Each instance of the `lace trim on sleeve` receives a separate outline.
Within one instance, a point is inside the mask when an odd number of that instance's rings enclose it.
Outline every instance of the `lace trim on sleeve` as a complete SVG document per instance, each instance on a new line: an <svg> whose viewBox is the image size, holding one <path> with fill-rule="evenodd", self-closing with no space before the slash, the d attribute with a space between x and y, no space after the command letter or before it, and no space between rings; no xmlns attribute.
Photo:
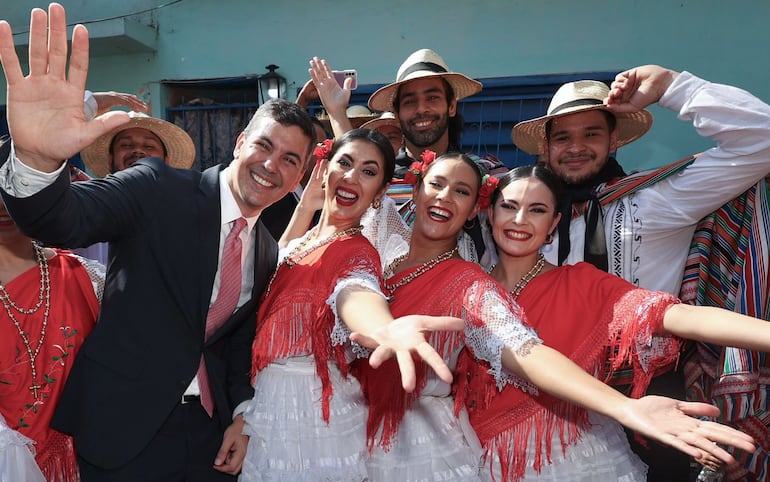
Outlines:
<svg viewBox="0 0 770 482"><path fill-rule="evenodd" d="M467 345L477 358L487 361L490 365L489 373L495 378L498 390L511 384L528 393L537 394L536 386L522 378L505 370L502 365L502 350L508 348L522 356L526 356L533 346L542 343L535 331L524 324L526 320L522 310L507 294L491 283L475 283L468 291L465 296L463 317L466 321L465 333Z"/></svg>
<svg viewBox="0 0 770 482"><path fill-rule="evenodd" d="M333 291L328 298L326 302L333 312L335 319L334 327L331 332L331 341L333 346L349 344L352 352L355 358L366 358L371 354L371 350L349 340L351 331L348 327L340 318L337 309L337 299L342 292L353 287L361 288L381 295L385 297L380 288L379 279L369 272L355 271L350 273L348 277L339 279Z"/></svg>
<svg viewBox="0 0 770 482"><path fill-rule="evenodd" d="M78 255L74 255L86 270L91 280L92 286L100 304L103 296L106 274L106 268L100 262L82 257Z"/></svg>
<svg viewBox="0 0 770 482"><path fill-rule="evenodd" d="M678 356L680 345L678 338L668 334L661 334L665 312L671 305L680 303L678 299L669 293L661 292L651 292L640 289L635 289L623 296L616 304L615 311L616 315L610 328L614 333L620 333L622 337L629 338L624 351L621 347L620 359L628 359L636 354L640 367L646 372L652 372L662 364L670 363L671 359Z"/></svg>

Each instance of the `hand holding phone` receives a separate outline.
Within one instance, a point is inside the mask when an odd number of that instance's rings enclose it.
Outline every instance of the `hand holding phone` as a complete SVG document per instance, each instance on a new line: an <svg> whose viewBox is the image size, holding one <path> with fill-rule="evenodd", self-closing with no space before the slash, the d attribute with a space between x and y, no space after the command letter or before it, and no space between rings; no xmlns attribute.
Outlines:
<svg viewBox="0 0 770 482"><path fill-rule="evenodd" d="M355 90L357 87L357 71L354 69L348 69L344 70L333 70L332 72L337 82L340 86L344 88L345 79L349 78L353 79L349 90Z"/></svg>

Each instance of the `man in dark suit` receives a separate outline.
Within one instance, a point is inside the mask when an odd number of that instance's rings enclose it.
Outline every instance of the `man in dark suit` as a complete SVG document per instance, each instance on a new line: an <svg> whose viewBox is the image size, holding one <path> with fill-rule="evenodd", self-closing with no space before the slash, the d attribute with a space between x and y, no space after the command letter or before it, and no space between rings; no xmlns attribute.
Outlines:
<svg viewBox="0 0 770 482"><path fill-rule="evenodd" d="M87 123L83 117L83 98L88 56L87 31L78 25L73 34L69 73L65 72L67 61L66 21L63 7L52 3L48 15L41 9L33 9L30 33L30 75L23 78L8 24L0 21L0 54L8 83L8 117L15 151L0 169L3 198L21 230L46 243L61 246L84 246L100 241L110 241L110 263L99 322L77 357L52 425L73 436L83 481L199 481L232 480L240 470L247 443L241 432L243 422L236 406L253 396L249 378L251 342L254 336L257 299L276 264L276 244L258 219L263 209L293 190L303 173L313 145L313 129L307 113L288 101L274 101L261 106L237 141L232 164L200 172L170 168L160 159L145 159L107 179L71 184L63 162L103 134L129 120L126 113L112 112ZM207 319L220 291L233 282L223 268L225 241L242 217L248 228L232 236L241 239L240 293L221 323L209 329ZM46 46L46 29L50 21L50 46Z"/></svg>

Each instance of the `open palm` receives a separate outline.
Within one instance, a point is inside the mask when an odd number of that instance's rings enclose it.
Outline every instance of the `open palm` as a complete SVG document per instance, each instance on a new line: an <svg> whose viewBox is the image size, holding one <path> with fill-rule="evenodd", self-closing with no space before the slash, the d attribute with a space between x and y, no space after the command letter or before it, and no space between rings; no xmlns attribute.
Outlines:
<svg viewBox="0 0 770 482"><path fill-rule="evenodd" d="M29 52L29 74L24 77L15 49L11 29L7 21L0 22L0 58L7 81L7 115L9 128L18 157L30 166L46 171L53 171L66 159L77 153L90 144L100 135L128 121L127 113L114 112L103 115L91 122L86 122L84 111L84 95L88 66L88 34L84 26L75 27L72 40L72 52L67 70L68 57L66 19L63 7L53 2L47 15L44 10L34 9L31 14Z"/></svg>

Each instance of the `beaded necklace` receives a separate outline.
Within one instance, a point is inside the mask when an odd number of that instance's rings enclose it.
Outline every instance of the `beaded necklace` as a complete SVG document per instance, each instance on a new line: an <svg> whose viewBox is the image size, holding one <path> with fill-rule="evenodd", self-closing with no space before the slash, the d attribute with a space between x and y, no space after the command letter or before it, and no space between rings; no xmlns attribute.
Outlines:
<svg viewBox="0 0 770 482"><path fill-rule="evenodd" d="M390 300L393 301L393 294L397 288L403 286L433 268L440 263L453 257L458 252L458 247L456 246L450 250L439 255L425 262L419 266L414 271L397 282L392 284L386 281L384 285L390 296ZM397 266L407 258L409 252L394 259L387 267L384 272L386 279L392 277Z"/></svg>
<svg viewBox="0 0 770 482"><path fill-rule="evenodd" d="M28 388L33 394L35 401L39 400L38 392L42 387L37 378L36 359L44 343L50 308L50 283L48 263L43 249L33 242L33 247L36 255L41 281L37 304L32 308L27 309L19 307L11 298L4 286L0 283L0 299L10 319L15 326L22 340L28 355L32 378L32 385ZM14 310L24 315L31 315L38 311L44 305L43 319L38 344L33 351L30 338L14 314Z"/></svg>
<svg viewBox="0 0 770 482"><path fill-rule="evenodd" d="M269 294L274 281L281 265L285 264L289 268L295 266L305 257L316 249L344 236L351 236L359 234L362 230L362 226L358 225L335 233L328 237L318 241L308 247L306 247L314 233L311 233L294 248L278 265L272 275L267 285L265 292L265 296ZM317 227L312 230L317 230Z"/></svg>
<svg viewBox="0 0 770 482"><path fill-rule="evenodd" d="M545 264L544 254L540 253L536 262L528 272L524 274L511 291L514 299L518 299L518 297L525 287L541 272ZM490 274L496 266L494 264L489 270Z"/></svg>

